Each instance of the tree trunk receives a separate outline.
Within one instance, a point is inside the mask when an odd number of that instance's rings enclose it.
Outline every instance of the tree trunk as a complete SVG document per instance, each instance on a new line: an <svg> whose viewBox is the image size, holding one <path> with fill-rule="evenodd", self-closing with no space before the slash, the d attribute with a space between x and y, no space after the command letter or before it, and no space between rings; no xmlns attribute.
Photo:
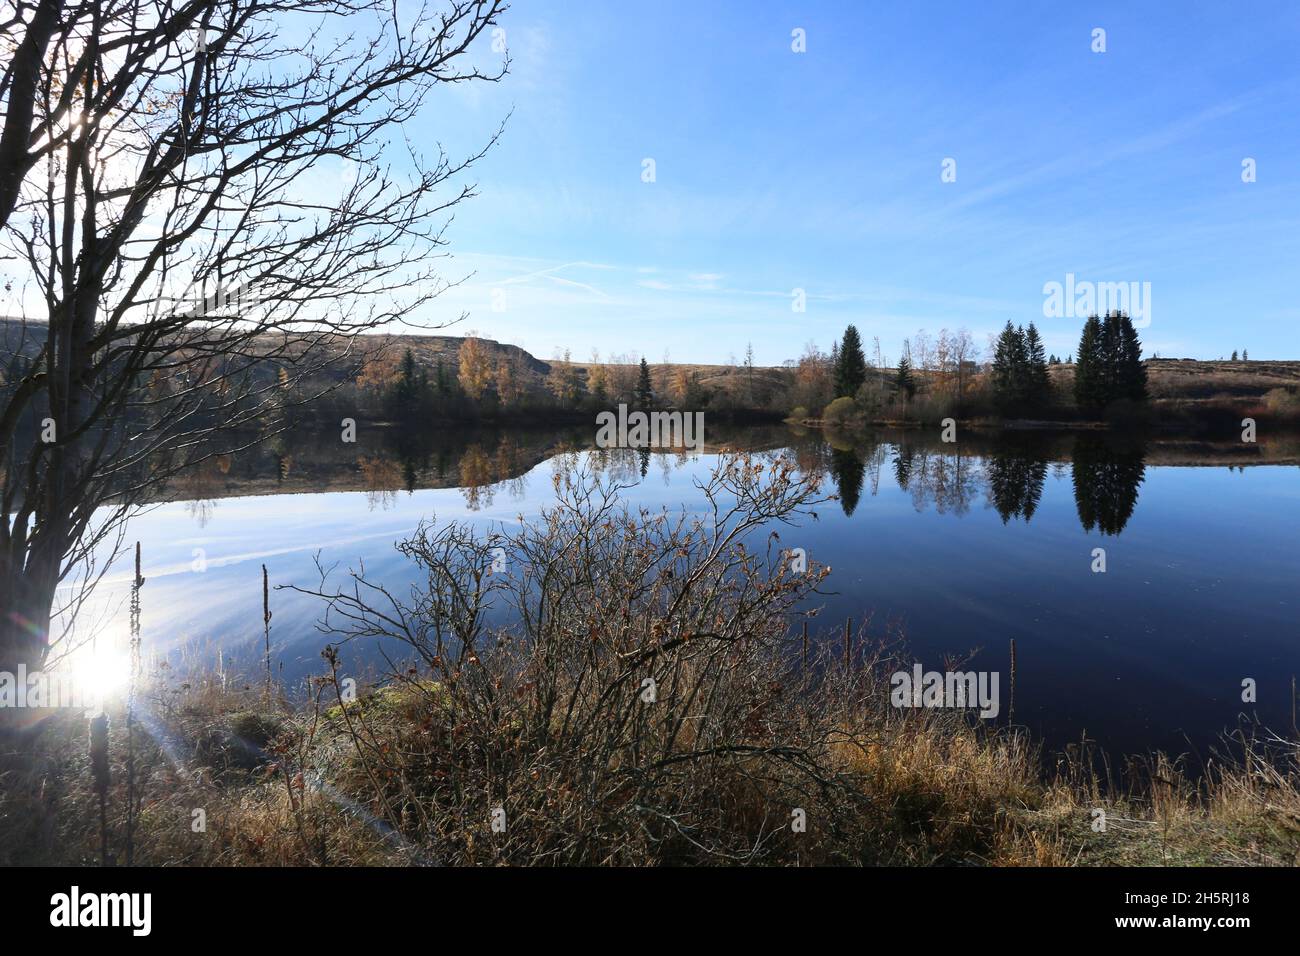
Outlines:
<svg viewBox="0 0 1300 956"><path fill-rule="evenodd" d="M57 571L41 573L6 568L0 572L0 606L4 609L0 619L0 672L15 673L21 664L30 671L42 668L47 653L50 615L57 583Z"/></svg>

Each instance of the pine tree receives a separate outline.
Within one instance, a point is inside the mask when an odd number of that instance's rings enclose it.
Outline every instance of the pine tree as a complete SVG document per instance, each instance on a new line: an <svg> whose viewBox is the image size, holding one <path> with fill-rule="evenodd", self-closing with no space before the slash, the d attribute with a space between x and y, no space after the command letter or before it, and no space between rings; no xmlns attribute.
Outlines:
<svg viewBox="0 0 1300 956"><path fill-rule="evenodd" d="M1238 360L1238 354L1236 350L1233 350L1230 360L1234 362Z"/></svg>
<svg viewBox="0 0 1300 956"><path fill-rule="evenodd" d="M1100 318L1094 314L1087 319L1082 332L1077 354L1074 387L1076 404L1085 411L1095 411L1101 408L1104 403L1104 396L1102 380L1102 324Z"/></svg>
<svg viewBox="0 0 1300 956"><path fill-rule="evenodd" d="M899 394L905 397L905 401L910 402L914 396L916 389L916 385L912 373L910 361L906 356L899 360L896 378L896 387Z"/></svg>
<svg viewBox="0 0 1300 956"><path fill-rule="evenodd" d="M1025 333L1025 347L1027 363L1026 371L1027 381L1027 402L1031 407L1038 408L1048 404L1051 390L1044 349L1039 333L1031 321Z"/></svg>
<svg viewBox="0 0 1300 956"><path fill-rule="evenodd" d="M653 399L653 391L649 367L646 359L641 357L638 380L634 393L634 399L637 409L650 409Z"/></svg>
<svg viewBox="0 0 1300 956"><path fill-rule="evenodd" d="M1029 397L1029 356L1024 329L1018 329L1008 320L996 343L992 373L992 378L995 400L1004 411L1015 409L1023 405Z"/></svg>
<svg viewBox="0 0 1300 956"><path fill-rule="evenodd" d="M1128 314L1120 314L1117 320L1119 324L1120 338L1119 363L1116 376L1117 391L1114 396L1136 402L1145 402L1148 397L1148 389L1147 370L1142 361L1142 346L1136 330Z"/></svg>
<svg viewBox="0 0 1300 956"><path fill-rule="evenodd" d="M854 397L866 380L866 361L860 336L855 326L851 324L846 328L842 341L838 346L834 368L834 381L835 397Z"/></svg>
<svg viewBox="0 0 1300 956"><path fill-rule="evenodd" d="M1125 317L1118 311L1111 311L1104 317L1102 324L1102 338L1103 374L1102 407L1126 396L1127 390L1124 377L1125 360L1124 329Z"/></svg>
<svg viewBox="0 0 1300 956"><path fill-rule="evenodd" d="M414 388L417 378L416 362L412 350L408 347L404 353L402 363L400 385L404 392L408 393Z"/></svg>
<svg viewBox="0 0 1300 956"><path fill-rule="evenodd" d="M407 348L403 355L398 379L393 389L393 396L398 411L404 414L409 414L415 411L418 397L420 393L419 382L419 372L412 349Z"/></svg>
<svg viewBox="0 0 1300 956"><path fill-rule="evenodd" d="M1131 319L1126 313L1115 311L1107 314L1103 320L1094 315L1087 320L1081 338L1075 380L1075 397L1080 408L1090 412L1100 411L1113 402L1121 400L1144 402L1148 396L1147 371L1142 361L1142 345Z"/></svg>

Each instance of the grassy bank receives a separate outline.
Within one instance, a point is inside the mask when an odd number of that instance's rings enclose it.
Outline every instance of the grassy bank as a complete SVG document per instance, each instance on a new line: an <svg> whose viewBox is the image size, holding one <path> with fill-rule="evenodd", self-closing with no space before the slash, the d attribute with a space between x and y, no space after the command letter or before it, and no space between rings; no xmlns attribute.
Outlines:
<svg viewBox="0 0 1300 956"><path fill-rule="evenodd" d="M1165 757L1136 761L1122 791L1075 753L1045 767L1023 733L982 731L952 712L899 712L873 706L861 696L881 697L879 681L862 673L836 682L833 729L826 736L822 787L801 785L798 772L772 774L739 756L704 789L687 794L711 817L708 842L693 840L689 810L674 826L654 816L625 815L618 791L587 802L581 772L548 779L519 773L500 800L483 791L461 800L447 791L487 780L454 779L459 761L450 754L459 720L435 684L413 683L368 690L347 706L336 701L334 686L324 686L318 703L296 708L267 702L262 689L211 679L154 686L146 732L136 726L135 771L140 798L133 857L138 865L495 865L511 863L985 865L1300 865L1300 785L1294 753L1216 763L1195 783ZM0 864L99 864L101 833L90 764L87 721L67 713L50 720L31 749L7 746L0 797ZM110 860L126 862L126 725L120 709L113 717L107 823ZM795 807L805 813L806 833L791 831ZM493 832L493 810L503 808L505 832Z"/></svg>

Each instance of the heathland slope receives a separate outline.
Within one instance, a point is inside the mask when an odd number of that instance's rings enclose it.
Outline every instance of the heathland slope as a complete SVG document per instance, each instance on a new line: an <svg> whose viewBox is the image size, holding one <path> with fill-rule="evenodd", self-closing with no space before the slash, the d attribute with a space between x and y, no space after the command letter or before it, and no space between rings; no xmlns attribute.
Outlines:
<svg viewBox="0 0 1300 956"><path fill-rule="evenodd" d="M1190 411L1227 402L1240 406L1268 400L1269 393L1300 395L1300 361L1252 361L1173 359L1146 359L1152 399L1160 406L1176 406ZM795 370L789 367L747 367L739 364L649 363L650 376L656 393L680 395L687 387L700 403L709 407L773 409L794 384ZM448 381L456 380L466 336L423 334L376 334L330 340L320 347L335 351L338 360L322 373L339 384L353 382L368 361L382 354L399 359L409 350L417 366L434 378L440 369ZM589 392L597 376L606 380L611 397L631 390L638 372L636 364L545 361L517 346L481 338L486 362L493 367L508 360L524 394L539 398L552 393L558 375L565 374L581 392ZM34 358L46 339L46 324L0 317L0 377L10 368L15 353ZM1075 366L1061 363L1050 368L1052 381L1061 395L1068 398ZM923 392L931 376L921 369L915 374ZM894 369L883 369L882 379L892 388ZM267 351L280 340L267 337Z"/></svg>

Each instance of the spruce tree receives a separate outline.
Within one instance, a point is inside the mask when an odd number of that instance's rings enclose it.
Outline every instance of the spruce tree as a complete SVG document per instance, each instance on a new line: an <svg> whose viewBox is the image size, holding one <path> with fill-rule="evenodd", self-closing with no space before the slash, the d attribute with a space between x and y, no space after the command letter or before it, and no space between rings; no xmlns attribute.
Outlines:
<svg viewBox="0 0 1300 956"><path fill-rule="evenodd" d="M1144 402L1148 399L1147 380L1147 371L1142 361L1142 346L1136 330L1128 314L1119 314L1118 319L1120 336L1119 361L1116 377L1117 391L1113 398L1123 398L1136 402Z"/></svg>
<svg viewBox="0 0 1300 956"><path fill-rule="evenodd" d="M401 365L400 375L394 389L394 395L399 411L404 414L409 414L415 410L416 402L420 392L419 385L419 374L413 351L408 347L404 353Z"/></svg>
<svg viewBox="0 0 1300 956"><path fill-rule="evenodd" d="M1123 312L1115 311L1107 314L1103 320L1093 315L1085 324L1080 343L1078 364L1076 368L1075 389L1076 400L1080 408L1090 412L1100 411L1113 402L1121 400L1144 402L1148 397L1147 371L1142 361L1142 346L1131 318Z"/></svg>
<svg viewBox="0 0 1300 956"><path fill-rule="evenodd" d="M1027 361L1027 400L1029 405L1036 408L1044 406L1048 403L1051 389L1044 349L1039 333L1031 321L1025 333L1025 346Z"/></svg>
<svg viewBox="0 0 1300 956"><path fill-rule="evenodd" d="M1121 379L1121 368L1123 364L1123 341L1122 320L1119 311L1109 311L1102 321L1101 347L1102 367L1101 407L1104 407L1119 398L1123 397L1124 388Z"/></svg>
<svg viewBox="0 0 1300 956"><path fill-rule="evenodd" d="M903 357L899 362L896 378L896 387L899 394L905 397L905 401L910 402L915 395L916 387L912 372L909 358Z"/></svg>
<svg viewBox="0 0 1300 956"><path fill-rule="evenodd" d="M838 347L834 369L834 379L835 397L854 397L866 380L866 362L860 336L855 326L851 324L846 328L842 341Z"/></svg>
<svg viewBox="0 0 1300 956"><path fill-rule="evenodd" d="M653 400L653 392L649 367L646 359L642 357L640 363L638 381L635 387L634 398L637 407L641 409L649 409Z"/></svg>
<svg viewBox="0 0 1300 956"><path fill-rule="evenodd" d="M1090 412L1098 410L1104 403L1102 388L1102 324L1100 318L1094 314L1085 322L1077 352L1074 387L1076 403L1082 409Z"/></svg>
<svg viewBox="0 0 1300 956"><path fill-rule="evenodd" d="M1024 403L1028 392L1028 353L1024 331L1016 328L1008 321L996 342L992 373L995 400L1001 409L1008 411L1016 408Z"/></svg>

